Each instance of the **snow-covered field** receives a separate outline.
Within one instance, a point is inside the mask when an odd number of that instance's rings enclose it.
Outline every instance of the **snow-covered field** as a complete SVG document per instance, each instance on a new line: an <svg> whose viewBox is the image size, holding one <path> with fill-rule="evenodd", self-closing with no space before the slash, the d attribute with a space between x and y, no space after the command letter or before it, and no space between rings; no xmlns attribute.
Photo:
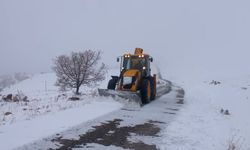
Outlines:
<svg viewBox="0 0 250 150"><path fill-rule="evenodd" d="M212 77L201 79L185 79L173 78L172 81L176 81L177 84L185 89L185 103L178 114L171 123L167 125L165 131L160 135L163 135L159 148L163 149L180 150L187 150L191 149L198 150L202 149L209 150L218 149L233 150L234 145L239 150L250 150L250 120L248 116L250 113L250 75L241 76L223 77ZM2 95L22 93L28 97L29 102L8 102L0 101L0 149L11 149L65 130L82 123L112 112L123 107L123 104L117 102L110 98L104 98L96 97L96 87L85 87L80 90L84 93L79 101L71 101L67 99L73 95L72 91L64 92L60 92L54 84L57 77L52 73L45 73L36 75L9 88L4 89L1 93ZM107 75L107 79L101 83L99 87L105 88L111 74L118 74L119 70L110 70ZM214 84L213 80L221 82L218 84ZM228 110L228 114L224 113Z"/></svg>
<svg viewBox="0 0 250 150"><path fill-rule="evenodd" d="M200 80L194 79L181 82L178 79L179 84L185 89L186 94L184 107L176 118L176 120L169 125L166 129L161 149L182 150L198 150L202 149L207 150L233 150L233 147L238 150L250 150L250 121L249 117L250 111L250 76L241 76L239 77L235 76L233 77L224 77L217 80L222 84L212 84L212 79L211 77L205 80ZM227 109L229 114L224 114Z"/></svg>
<svg viewBox="0 0 250 150"><path fill-rule="evenodd" d="M0 118L1 120L0 125L11 124L17 121L25 120L29 120L39 115L45 114L51 112L55 112L69 108L77 107L85 104L90 103L91 94L94 94L94 90L90 88L85 88L83 93L89 94L81 98L85 100L77 101L70 101L67 99L73 95L71 91L65 92L60 92L56 86L54 85L56 81L56 77L54 73L46 73L44 74L39 74L35 75L31 78L10 87L3 90L1 93L3 95L14 94L12 95L21 94L27 96L29 102L24 101L16 102L7 102L1 101L0 104L1 107L0 112Z"/></svg>
<svg viewBox="0 0 250 150"><path fill-rule="evenodd" d="M21 93L28 97L28 101L10 102L0 101L0 148L5 150L14 148L48 136L55 133L62 131L86 121L99 117L122 107L122 104L114 101L110 98L103 99L99 97L96 97L96 88L90 87L82 87L81 91L82 93L80 100L73 101L68 99L74 95L72 91L62 92L55 86L56 78L55 73L36 74L31 78L5 89L1 93L2 95L15 94ZM106 80L101 83L100 87L105 86L107 81Z"/></svg>
<svg viewBox="0 0 250 150"><path fill-rule="evenodd" d="M77 108L66 109L66 110L48 114L37 117L31 120L25 121L20 121L14 124L6 126L0 127L0 141L5 141L0 143L0 149L4 149L4 150L16 148L25 144L27 144L33 141L41 139L65 130L75 126L79 124L93 119L121 108L122 105L120 103L109 100L102 101L99 99L92 99L91 103L80 106Z"/></svg>

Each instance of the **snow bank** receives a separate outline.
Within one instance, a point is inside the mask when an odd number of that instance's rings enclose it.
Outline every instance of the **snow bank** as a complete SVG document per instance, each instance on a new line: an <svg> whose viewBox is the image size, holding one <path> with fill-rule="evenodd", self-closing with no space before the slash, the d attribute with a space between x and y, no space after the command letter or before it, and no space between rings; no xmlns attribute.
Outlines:
<svg viewBox="0 0 250 150"><path fill-rule="evenodd" d="M249 108L250 104L250 75L237 78L222 78L221 83L216 85L210 83L212 80L197 80L181 82L179 83L186 89L185 105L180 114L173 123L170 124L166 130L164 135L165 137L162 142L161 149L182 150L186 150L191 149L195 150L206 149L208 150L213 149L228 149L230 143L235 145L237 149L246 150L250 149L250 122L249 118L250 110ZM225 115L225 110L229 110L230 115Z"/></svg>
<svg viewBox="0 0 250 150"><path fill-rule="evenodd" d="M79 124L85 122L116 110L122 107L120 103L109 100L103 101L96 99L91 103L78 108L66 109L68 110L48 114L34 119L29 121L21 121L11 125L7 126L0 127L0 142L1 140L0 149L6 150L16 148L25 144L27 144L35 140L37 140L62 131Z"/></svg>

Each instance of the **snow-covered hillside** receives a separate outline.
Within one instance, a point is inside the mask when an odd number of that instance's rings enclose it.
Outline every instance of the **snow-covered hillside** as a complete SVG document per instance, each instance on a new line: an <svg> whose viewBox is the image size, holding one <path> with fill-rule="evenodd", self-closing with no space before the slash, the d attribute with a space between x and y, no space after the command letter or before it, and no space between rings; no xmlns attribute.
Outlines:
<svg viewBox="0 0 250 150"><path fill-rule="evenodd" d="M80 92L82 93L80 101L70 101L69 98L74 96L73 91L60 91L58 86L55 86L56 81L56 77L55 73L45 73L37 74L32 77L21 82L4 89L4 90L0 92L1 95L0 104L1 109L0 110L0 125L11 124L17 121L31 119L43 114L49 113L76 107L84 105L89 103L93 101L97 95L97 89L98 87L102 88L106 88L108 82L112 75L119 75L119 69L110 69L106 75L106 80L99 83L99 86L91 87L81 86ZM20 95L27 96L27 101L13 102L6 102L1 99L9 94L16 95Z"/></svg>
<svg viewBox="0 0 250 150"><path fill-rule="evenodd" d="M185 103L184 108L181 110L180 115L176 117L176 120L169 125L165 132L163 142L161 149L182 150L192 149L193 150L223 150L221 149L233 150L233 145L239 150L250 150L250 121L249 117L250 111L250 76L248 76L216 78L220 83L216 84L216 81L213 81L211 77L209 79L199 80L196 79L183 81L179 80L177 81L186 90ZM231 144L231 149L229 148Z"/></svg>
<svg viewBox="0 0 250 150"><path fill-rule="evenodd" d="M17 84L11 86L11 87L5 89L0 93L4 96L10 94L14 95L19 94L27 96L27 101L14 102L10 102L0 101L1 105L0 114L1 121L0 125L10 124L17 121L31 119L39 115L45 114L49 112L55 112L69 108L80 106L84 104L88 103L88 97L86 101L69 101L68 98L73 95L71 91L67 92L60 92L55 84L56 80L56 77L54 73L45 73L43 74L39 74L35 75L31 78ZM85 88L84 92L88 94L93 93L92 88Z"/></svg>
<svg viewBox="0 0 250 150"><path fill-rule="evenodd" d="M31 142L50 135L64 130L81 123L103 115L113 111L122 107L122 104L114 101L110 98L103 99L99 97L96 97L96 88L90 87L82 87L81 91L82 93L80 100L73 101L68 99L74 95L72 91L63 92L55 85L56 77L54 73L44 73L35 75L31 78L23 81L8 88L4 89L1 93L3 95L14 94L22 94L28 97L27 101L13 102L6 102L2 100L0 102L0 141L6 141L0 143L0 149L11 149ZM106 85L107 81L103 81L101 87Z"/></svg>

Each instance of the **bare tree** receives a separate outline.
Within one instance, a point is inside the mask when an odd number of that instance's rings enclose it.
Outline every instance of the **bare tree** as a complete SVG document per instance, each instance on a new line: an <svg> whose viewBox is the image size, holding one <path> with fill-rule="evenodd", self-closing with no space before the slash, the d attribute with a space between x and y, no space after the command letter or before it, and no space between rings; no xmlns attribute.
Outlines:
<svg viewBox="0 0 250 150"><path fill-rule="evenodd" d="M99 51L86 50L88 51L80 52L72 52L70 56L64 55L58 56L55 60L55 65L53 68L54 72L55 71L58 78L57 81L57 85L61 87L62 88L76 88L75 94L79 94L79 90L82 84L83 85L90 85L95 84L99 81L101 81L105 79L106 67L104 63L102 63L98 68L98 63L101 58L101 52Z"/></svg>

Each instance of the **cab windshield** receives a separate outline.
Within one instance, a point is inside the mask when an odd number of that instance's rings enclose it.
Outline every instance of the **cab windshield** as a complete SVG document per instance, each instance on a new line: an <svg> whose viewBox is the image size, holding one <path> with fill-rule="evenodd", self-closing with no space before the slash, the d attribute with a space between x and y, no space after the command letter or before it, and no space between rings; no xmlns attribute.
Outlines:
<svg viewBox="0 0 250 150"><path fill-rule="evenodd" d="M141 58L137 56L131 56L129 57L124 57L123 66L123 68L127 70L129 69L133 69L142 70L144 66L145 68L147 63L145 58Z"/></svg>

